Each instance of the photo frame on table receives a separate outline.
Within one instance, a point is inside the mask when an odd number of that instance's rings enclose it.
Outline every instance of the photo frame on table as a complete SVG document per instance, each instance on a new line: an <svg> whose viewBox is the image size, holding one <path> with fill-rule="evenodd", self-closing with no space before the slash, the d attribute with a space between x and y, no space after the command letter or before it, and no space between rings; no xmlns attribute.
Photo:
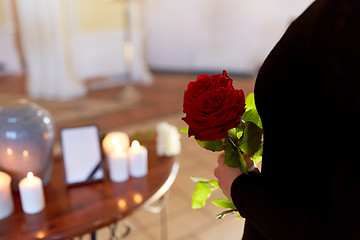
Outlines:
<svg viewBox="0 0 360 240"><path fill-rule="evenodd" d="M102 163L102 157L100 140L99 135L99 129L95 124L86 126L67 128L60 129L60 135L63 157L66 184L70 186L79 184L90 183L96 181L104 180L104 171Z"/></svg>

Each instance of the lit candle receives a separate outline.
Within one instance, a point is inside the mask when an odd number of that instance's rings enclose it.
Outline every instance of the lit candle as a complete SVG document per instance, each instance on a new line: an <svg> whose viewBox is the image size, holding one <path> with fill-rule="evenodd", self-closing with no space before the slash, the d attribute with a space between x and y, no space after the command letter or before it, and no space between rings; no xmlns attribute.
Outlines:
<svg viewBox="0 0 360 240"><path fill-rule="evenodd" d="M27 177L22 179L19 184L19 190L21 199L22 207L25 213L32 214L38 213L39 212L43 210L45 206L45 202L43 189L43 185L42 180L38 177L34 176L32 172L28 172Z"/></svg>
<svg viewBox="0 0 360 240"><path fill-rule="evenodd" d="M147 149L143 146L141 146L139 142L136 140L134 140L131 145L130 149L129 150L129 161L130 175L133 177L142 177L146 175L148 170L148 153Z"/></svg>
<svg viewBox="0 0 360 240"><path fill-rule="evenodd" d="M114 150L113 152L109 153L107 157L110 176L110 179L115 182L123 182L129 179L128 167L127 160L128 162L128 156L127 152L123 150L121 145L117 145Z"/></svg>
<svg viewBox="0 0 360 240"><path fill-rule="evenodd" d="M14 208L11 190L11 178L8 174L4 172L0 172L0 219L3 219L10 215L13 212Z"/></svg>
<svg viewBox="0 0 360 240"><path fill-rule="evenodd" d="M129 137L126 133L120 132L111 132L106 135L102 142L102 146L105 153L107 155L114 151L114 150L117 145L121 145L123 151L128 151L128 150L130 146L130 141Z"/></svg>

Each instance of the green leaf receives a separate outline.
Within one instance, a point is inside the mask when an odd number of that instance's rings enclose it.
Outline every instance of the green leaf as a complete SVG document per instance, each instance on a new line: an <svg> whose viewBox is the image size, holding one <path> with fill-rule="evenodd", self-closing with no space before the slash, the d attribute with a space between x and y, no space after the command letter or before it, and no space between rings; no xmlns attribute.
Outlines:
<svg viewBox="0 0 360 240"><path fill-rule="evenodd" d="M254 109L256 109L255 101L254 97L254 93L250 93L246 98L245 102L245 106L247 110Z"/></svg>
<svg viewBox="0 0 360 240"><path fill-rule="evenodd" d="M243 121L248 122L248 121L252 122L258 126L259 128L263 129L262 123L259 115L256 109L250 109L243 114L242 119Z"/></svg>
<svg viewBox="0 0 360 240"><path fill-rule="evenodd" d="M150 131L142 132L138 131L133 134L132 138L135 139L142 140L146 140L153 139L156 135L156 130L148 130Z"/></svg>
<svg viewBox="0 0 360 240"><path fill-rule="evenodd" d="M204 178L198 177L190 177L193 182L197 183L197 184L192 196L192 208L195 209L202 208L206 203L207 199L211 196L211 192L219 188L218 182L215 180L209 180Z"/></svg>
<svg viewBox="0 0 360 240"><path fill-rule="evenodd" d="M262 133L263 133L262 129L258 127L258 126L251 122L246 122L245 125L244 133L240 141L239 148L240 146L241 151L245 152L246 154L251 155L258 151L260 147L261 143Z"/></svg>
<svg viewBox="0 0 360 240"><path fill-rule="evenodd" d="M240 139L243 134L243 133L245 126L245 122L243 121L242 120L238 126L237 126L236 130L237 138Z"/></svg>
<svg viewBox="0 0 360 240"><path fill-rule="evenodd" d="M223 149L223 142L222 140L208 141L201 141L197 140L198 144L202 147L208 150L214 151L214 152L218 151L222 151Z"/></svg>
<svg viewBox="0 0 360 240"><path fill-rule="evenodd" d="M237 147L233 144L229 138L226 138L225 143L225 156L224 163L229 166L232 167L239 167L240 165L240 160L237 151Z"/></svg>
<svg viewBox="0 0 360 240"><path fill-rule="evenodd" d="M196 183L201 182L206 182L210 180L204 178L198 177L190 177L191 180Z"/></svg>
<svg viewBox="0 0 360 240"><path fill-rule="evenodd" d="M218 187L219 189L218 181L216 180L209 180L204 178L198 177L190 177L191 180L196 183L204 183L208 184L213 187L213 190L217 189Z"/></svg>
<svg viewBox="0 0 360 240"><path fill-rule="evenodd" d="M238 131L237 132L237 138L240 139L242 137L243 133L243 129L242 129Z"/></svg>
<svg viewBox="0 0 360 240"><path fill-rule="evenodd" d="M209 181L207 183L211 185L213 188L213 190L218 189L216 188L220 188L219 187L218 181L214 180Z"/></svg>
<svg viewBox="0 0 360 240"><path fill-rule="evenodd" d="M252 158L255 164L257 165L262 161L263 149L263 145L262 143L258 151L254 153L253 157Z"/></svg>
<svg viewBox="0 0 360 240"><path fill-rule="evenodd" d="M237 137L236 128L235 128L228 130L228 136L232 138L233 139L237 139Z"/></svg>
<svg viewBox="0 0 360 240"><path fill-rule="evenodd" d="M239 149L237 149L238 154L239 156L240 168L241 172L242 172L246 174L248 174L247 167L247 165L244 158Z"/></svg>
<svg viewBox="0 0 360 240"><path fill-rule="evenodd" d="M189 129L189 127L185 127L187 128L180 129L179 132L184 133L188 133Z"/></svg>
<svg viewBox="0 0 360 240"><path fill-rule="evenodd" d="M225 198L227 199L218 199L212 200L212 203L217 206L224 208L236 209L236 208L232 202L229 199Z"/></svg>
<svg viewBox="0 0 360 240"><path fill-rule="evenodd" d="M209 184L201 182L198 182L192 196L192 207L193 209L197 209L201 208L205 205L207 200L211 195L212 188Z"/></svg>
<svg viewBox="0 0 360 240"><path fill-rule="evenodd" d="M236 217L236 219L242 219L243 218L240 214L239 212L239 216Z"/></svg>
<svg viewBox="0 0 360 240"><path fill-rule="evenodd" d="M262 156L255 156L255 154L252 158L253 162L254 160L255 165L258 165L262 160Z"/></svg>
<svg viewBox="0 0 360 240"><path fill-rule="evenodd" d="M231 210L227 210L220 213L215 217L218 219L223 219L226 215L231 214L235 213L233 212L239 212L235 209L229 209Z"/></svg>
<svg viewBox="0 0 360 240"><path fill-rule="evenodd" d="M224 163L229 166L232 167L240 167L240 169L243 173L247 174L247 170L246 163L239 149L235 144L230 138L226 138L225 143L225 156Z"/></svg>

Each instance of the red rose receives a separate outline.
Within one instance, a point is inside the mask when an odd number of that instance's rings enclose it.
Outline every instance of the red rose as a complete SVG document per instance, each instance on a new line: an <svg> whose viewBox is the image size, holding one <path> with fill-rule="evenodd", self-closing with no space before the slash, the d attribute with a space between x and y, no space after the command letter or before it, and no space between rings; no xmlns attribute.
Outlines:
<svg viewBox="0 0 360 240"><path fill-rule="evenodd" d="M219 140L227 137L228 135L227 131L239 125L241 117L244 111L245 103L245 98L242 90L235 90L232 85L232 80L224 70L223 74L210 76L201 74L195 82L191 82L188 84L188 88L185 92L184 97L183 111L186 115L183 119L189 126L189 136L194 136L196 140L206 141Z"/></svg>

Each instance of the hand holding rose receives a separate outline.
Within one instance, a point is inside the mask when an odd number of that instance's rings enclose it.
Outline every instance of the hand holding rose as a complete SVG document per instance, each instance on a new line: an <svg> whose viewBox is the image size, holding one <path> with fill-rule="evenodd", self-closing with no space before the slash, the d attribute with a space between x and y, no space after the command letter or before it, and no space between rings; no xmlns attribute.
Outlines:
<svg viewBox="0 0 360 240"><path fill-rule="evenodd" d="M218 165L214 170L214 174L218 181L219 186L222 190L225 196L232 201L231 196L231 187L233 182L239 175L243 174L240 169L241 168L235 168L227 166L224 162L225 154L226 153L221 153L218 157ZM254 171L258 173L259 173L259 171L255 164L250 158L249 156L244 156L244 158L247 164L248 170L249 171Z"/></svg>
<svg viewBox="0 0 360 240"><path fill-rule="evenodd" d="M235 168L227 166L224 162L225 154L226 153L223 153L219 155L218 160L218 165L214 170L214 174L218 181L219 186L222 190L225 196L232 201L231 196L231 186L233 182L238 176L242 174L242 173L239 168Z"/></svg>

